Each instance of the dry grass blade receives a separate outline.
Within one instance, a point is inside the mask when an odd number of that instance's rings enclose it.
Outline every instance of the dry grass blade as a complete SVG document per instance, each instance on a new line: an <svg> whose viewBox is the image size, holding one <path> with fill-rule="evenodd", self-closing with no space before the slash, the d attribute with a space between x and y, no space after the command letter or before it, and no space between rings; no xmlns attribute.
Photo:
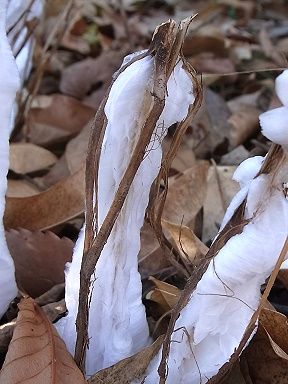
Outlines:
<svg viewBox="0 0 288 384"><path fill-rule="evenodd" d="M19 305L20 310L18 316L16 326L12 340L9 346L8 352L2 369L0 373L0 382L3 384L12 384L28 382L32 384L84 384L85 380L74 362L72 357L67 351L64 343L59 336L57 332L44 313L38 305L30 298L24 298Z"/></svg>

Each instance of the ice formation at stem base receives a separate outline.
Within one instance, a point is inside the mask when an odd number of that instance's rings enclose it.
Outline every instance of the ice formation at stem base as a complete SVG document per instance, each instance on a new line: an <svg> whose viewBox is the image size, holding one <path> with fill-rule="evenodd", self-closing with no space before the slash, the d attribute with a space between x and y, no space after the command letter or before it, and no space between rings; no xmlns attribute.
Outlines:
<svg viewBox="0 0 288 384"><path fill-rule="evenodd" d="M160 169L162 154L161 143L167 132L169 126L184 119L188 112L188 108L194 100L191 78L182 67L182 61L179 61L168 81L165 107L159 119L145 156L135 176L124 205L98 261L92 283L93 288L89 316L89 348L86 355L86 374L91 374L137 352L149 343L149 334L145 311L141 298L142 294L141 278L138 272L138 255L140 248L140 230L143 224L151 186ZM108 123L106 129L100 159L98 185L98 214L100 227L110 207L120 182L129 163L131 155L139 137L145 118L146 98L151 96L154 62L154 58L149 55L129 65L118 77L111 89L105 108ZM69 350L73 353L76 339L75 322L78 305L79 283L79 273L83 248L83 231L75 249L72 263L66 275L66 302L69 313L67 317L61 320L58 328Z"/></svg>
<svg viewBox="0 0 288 384"><path fill-rule="evenodd" d="M1 124L0 147L0 275L0 317L4 314L10 301L16 296L17 290L14 273L14 265L7 246L3 224L3 218L5 206L5 197L7 186L7 176L9 164L9 135L11 123L12 108L19 85L20 80L16 65L6 35L6 18L7 0L0 0L0 116Z"/></svg>
<svg viewBox="0 0 288 384"><path fill-rule="evenodd" d="M176 322L171 340L170 353L167 362L168 366L166 384L202 384L207 382L209 378L213 377L230 357L239 344L253 314L259 305L260 295L260 288L274 268L286 239L288 231L288 202L284 195L282 186L287 180L287 158L283 168L273 175L265 174L257 176L264 158L256 157L247 160L240 165L233 176L240 183L241 189L232 201L223 220L222 229L230 219L236 209L246 198L245 219L249 219L242 232L230 238L211 262ZM284 126L283 122L288 120L288 107L284 110L278 109L264 113L260 117L263 133L285 148L287 141L288 125ZM153 384L159 382L159 378L157 370L160 362L161 351L150 364L146 373L142 379L134 382ZM287 102L288 87L284 96L282 81L287 85L287 72L277 79L277 90L281 91L280 97L282 101ZM277 117L271 125L270 113Z"/></svg>

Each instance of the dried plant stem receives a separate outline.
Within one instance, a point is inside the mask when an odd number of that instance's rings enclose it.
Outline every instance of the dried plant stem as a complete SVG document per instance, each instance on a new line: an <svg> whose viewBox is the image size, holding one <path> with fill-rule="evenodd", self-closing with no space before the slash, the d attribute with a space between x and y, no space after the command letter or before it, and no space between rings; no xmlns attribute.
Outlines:
<svg viewBox="0 0 288 384"><path fill-rule="evenodd" d="M281 266L288 252L288 236L287 236L274 269L270 277L257 309L254 313L248 325L241 341L238 347L233 354L228 362L222 366L217 375L211 378L207 383L210 384L220 384L222 381L230 371L233 365L237 360L249 339L256 326L256 322L260 314L261 310L265 307L267 299L275 281Z"/></svg>
<svg viewBox="0 0 288 384"><path fill-rule="evenodd" d="M98 231L94 221L97 220L97 197L95 208L93 202L94 191L97 192L97 171L94 166L99 166L99 158L101 150L100 140L95 155L91 154L91 150L95 151L95 148L89 147L88 161L86 165L87 171L87 177L93 177L91 181L87 180L87 186L89 189L87 206L87 216L89 220L88 227L85 236L85 250L82 261L80 277L79 307L76 321L77 337L75 351L75 361L83 372L85 371L85 355L88 342L89 298L90 283L91 277L95 269L96 264L112 230L115 222L122 208L136 173L145 155L146 150L156 126L158 120L165 106L165 96L167 84L170 74L177 62L182 44L178 43L180 35L183 43L183 24L177 29L174 21L170 21L159 26L155 33L148 53L154 56L154 66L153 85L151 94L146 98L148 112L147 116L140 116L139 121L144 121L140 128L141 132L132 154L129 164L124 174L107 215ZM95 128L103 139L105 128L103 113L104 102L95 122L101 125ZM96 134L92 133L90 143L96 140ZM186 21L185 25L190 23L191 19ZM96 170L96 178L92 176ZM175 42L177 42L177 49L175 49Z"/></svg>
<svg viewBox="0 0 288 384"><path fill-rule="evenodd" d="M170 320L163 343L161 360L158 369L158 373L160 378L159 383L162 384L166 383L167 369L167 360L169 355L170 349L171 337L174 330L175 324L180 313L180 312L187 304L191 295L208 267L211 260L229 239L236 234L241 233L243 227L247 224L247 220L244 220L244 210L246 201L244 201L238 208L231 219L223 229L199 265L194 271L187 283L175 307L173 308Z"/></svg>
<svg viewBox="0 0 288 384"><path fill-rule="evenodd" d="M194 271L187 283L177 303L172 312L168 328L163 343L162 354L161 361L158 368L158 373L160 378L159 383L165 384L167 373L167 360L169 355L170 349L171 338L176 322L181 310L186 306L192 294L207 268L212 258L216 255L232 236L241 233L244 227L250 221L244 218L244 214L246 203L246 198L235 212L230 220L220 233L212 245L207 254L198 267ZM222 376L222 369L224 374L228 372L234 362L236 361L249 338L255 327L255 323L259 315L260 311L265 303L278 272L288 250L288 244L286 240L281 253L269 281L258 308L253 315L244 335L237 349L231 357L230 361L221 368L217 375L217 380L213 378L208 381L209 384L219 384L219 376ZM264 173L276 173L285 158L282 146L273 144L270 149L257 176Z"/></svg>

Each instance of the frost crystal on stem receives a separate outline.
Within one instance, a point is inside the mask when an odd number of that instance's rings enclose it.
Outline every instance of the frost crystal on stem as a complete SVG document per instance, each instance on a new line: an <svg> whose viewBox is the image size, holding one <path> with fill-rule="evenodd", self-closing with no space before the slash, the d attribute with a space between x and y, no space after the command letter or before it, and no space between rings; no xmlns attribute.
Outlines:
<svg viewBox="0 0 288 384"><path fill-rule="evenodd" d="M242 204L245 209L243 218L246 224L240 233L233 235L217 252L211 260L206 271L178 317L171 337L170 352L167 358L167 378L162 377L160 382L170 384L199 384L205 383L218 372L221 367L228 361L239 344L260 301L260 288L273 270L287 238L288 230L288 203L283 193L282 185L287 181L287 154L286 149L288 133L288 108L286 106L263 113L260 117L262 133L284 148L283 159L275 170L269 173L260 172L265 159L261 157L252 158L243 162L236 171L234 177L240 184L241 189L232 201L226 212L219 235L221 237L221 231L229 222L237 208ZM151 362L142 382L154 384L159 382L158 368L162 351ZM276 81L276 91L283 103L287 103L287 70Z"/></svg>
<svg viewBox="0 0 288 384"><path fill-rule="evenodd" d="M5 312L9 303L17 294L17 290L14 273L14 264L6 244L5 233L3 225L3 217L5 206L5 195L7 187L7 175L9 164L9 136L12 114L12 109L16 94L19 87L19 76L15 62L6 34L6 18L7 0L0 0L0 116L1 124L0 147L0 271L1 275L0 282L0 318Z"/></svg>
<svg viewBox="0 0 288 384"><path fill-rule="evenodd" d="M190 76L183 67L183 61L179 58L168 80L164 108L158 120L143 159L136 173L123 206L97 263L92 280L92 289L89 316L89 347L86 353L86 371L88 375L113 364L137 352L149 343L149 334L145 311L141 298L142 289L141 280L138 270L138 255L140 248L140 230L143 224L151 186L160 171L162 155L161 143L170 125L183 120L187 117L189 107L194 101L192 81ZM107 120L107 124L101 151L98 178L98 224L100 228L111 206L120 183L131 159L132 154L140 137L143 126L151 107L147 100L151 98L155 67L154 62L155 58L147 52L146 56L135 61L119 74L112 86L104 109ZM79 272L83 250L84 236L83 231L74 252L73 260L66 275L66 302L69 314L60 323L58 327L70 351L74 351L76 334L75 323L78 306L79 282Z"/></svg>

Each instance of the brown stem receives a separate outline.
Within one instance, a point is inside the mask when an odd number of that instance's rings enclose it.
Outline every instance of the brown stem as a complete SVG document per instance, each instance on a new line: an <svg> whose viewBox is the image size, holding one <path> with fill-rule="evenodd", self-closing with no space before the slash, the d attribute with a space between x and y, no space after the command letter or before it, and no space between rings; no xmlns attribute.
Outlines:
<svg viewBox="0 0 288 384"><path fill-rule="evenodd" d="M87 213L89 220L86 245L87 252L84 252L81 268L80 278L79 304L76 322L77 336L75 351L75 361L83 372L85 371L84 365L86 349L88 344L89 300L90 280L95 268L96 264L112 230L115 222L121 210L126 198L135 175L144 157L146 150L156 126L158 120L165 106L165 99L166 89L170 68L174 68L177 62L179 55L179 50L172 50L175 39L182 30L175 31L175 22L170 21L158 27L152 41L149 52L155 56L154 66L155 66L152 92L147 98L147 109L149 112L147 116L140 116L139 121L144 121L143 125L138 128L141 130L138 141L134 149L128 166L120 183L112 204L95 238L92 241L94 210L98 209L93 207L93 191L88 194L87 210L93 210L93 214ZM99 158L101 145L98 144L96 156L90 153L88 157L93 162L86 165L92 168L96 165L99 167ZM87 187L97 191L97 174L93 179L93 183L87 180ZM103 127L98 129L103 138ZM97 121L103 124L103 117L100 117ZM91 177L91 170L87 170L87 176ZM95 136L93 133L90 143L93 142ZM90 145L89 151L96 150ZM102 105L102 115L104 106L104 102Z"/></svg>

